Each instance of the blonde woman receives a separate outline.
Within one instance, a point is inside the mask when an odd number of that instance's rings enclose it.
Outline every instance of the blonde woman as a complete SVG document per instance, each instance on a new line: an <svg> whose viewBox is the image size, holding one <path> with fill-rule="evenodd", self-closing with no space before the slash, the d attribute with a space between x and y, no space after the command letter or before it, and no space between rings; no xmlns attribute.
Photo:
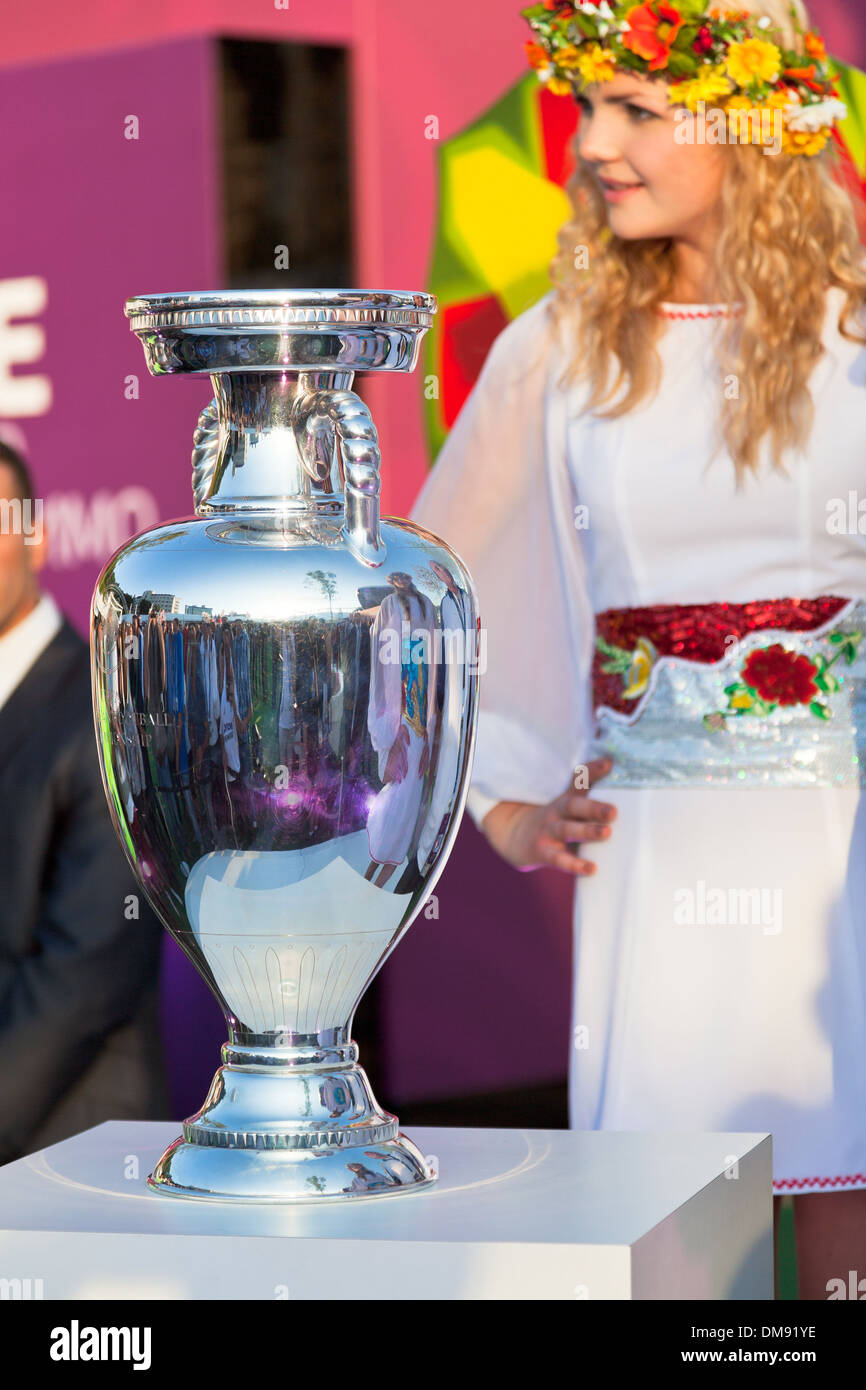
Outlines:
<svg viewBox="0 0 866 1390"><path fill-rule="evenodd" d="M575 876L573 1038L569 1067L570 1125L583 1129L772 1133L774 1196L794 1196L800 1297L825 1299L862 1259L866 1241L866 816L859 791L866 758L866 528L856 502L866 493L866 275L853 194L838 181L833 126L845 113L804 6L753 0L731 14L686 4L532 6L529 58L556 91L573 91L581 107L570 220L550 272L554 288L501 332L414 508L413 519L446 537L467 562L477 585L488 650L469 810L495 849L518 870L552 865Z"/></svg>

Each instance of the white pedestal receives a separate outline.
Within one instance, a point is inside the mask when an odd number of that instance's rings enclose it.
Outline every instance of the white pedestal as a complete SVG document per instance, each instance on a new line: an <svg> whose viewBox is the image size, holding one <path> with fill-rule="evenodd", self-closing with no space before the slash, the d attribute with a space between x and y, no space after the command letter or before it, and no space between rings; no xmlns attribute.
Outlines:
<svg viewBox="0 0 866 1390"><path fill-rule="evenodd" d="M109 1122L0 1169L0 1279L21 1280L23 1297L99 1299L671 1299L773 1299L771 1140L767 1134L673 1134L406 1127L408 1132L441 1174L436 1186L421 1192L311 1206L241 1206L168 1197L150 1191L144 1183L158 1156L180 1131L175 1123Z"/></svg>

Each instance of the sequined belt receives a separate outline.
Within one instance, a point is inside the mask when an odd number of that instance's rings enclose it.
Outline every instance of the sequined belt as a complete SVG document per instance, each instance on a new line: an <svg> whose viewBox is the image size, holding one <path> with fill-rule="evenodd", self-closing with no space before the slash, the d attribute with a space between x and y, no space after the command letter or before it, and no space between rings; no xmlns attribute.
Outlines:
<svg viewBox="0 0 866 1390"><path fill-rule="evenodd" d="M861 786L866 779L866 601L823 595L814 599L777 599L738 604L673 605L609 610L597 614L593 677L596 730L589 756L610 755L615 764L600 786Z"/></svg>

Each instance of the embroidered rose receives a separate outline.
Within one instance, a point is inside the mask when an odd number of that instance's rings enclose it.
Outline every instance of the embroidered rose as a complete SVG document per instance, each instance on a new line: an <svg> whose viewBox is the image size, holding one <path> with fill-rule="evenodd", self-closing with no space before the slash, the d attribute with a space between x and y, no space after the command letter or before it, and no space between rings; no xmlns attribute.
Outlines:
<svg viewBox="0 0 866 1390"><path fill-rule="evenodd" d="M805 656L788 650L777 642L768 648L755 650L747 658L742 669L742 678L745 684L755 691L764 700L777 703L784 706L808 702L818 694L818 688L814 682L817 666Z"/></svg>
<svg viewBox="0 0 866 1390"><path fill-rule="evenodd" d="M704 726L712 731L727 729L726 715L769 715L780 706L807 705L811 714L825 720L831 717L831 709L819 696L839 691L843 681L830 670L841 657L850 665L855 659L864 633L835 631L829 634L826 640L836 648L835 655L829 660L819 653L813 660L801 653L787 649L779 642L750 652L742 666L739 679L724 688L729 701L727 711L716 710L703 716Z"/></svg>

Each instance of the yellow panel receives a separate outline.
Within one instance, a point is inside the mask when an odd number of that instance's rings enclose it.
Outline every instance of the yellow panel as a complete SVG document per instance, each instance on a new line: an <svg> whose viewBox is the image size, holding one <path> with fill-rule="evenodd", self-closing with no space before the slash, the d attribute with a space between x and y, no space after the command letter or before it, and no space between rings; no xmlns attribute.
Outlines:
<svg viewBox="0 0 866 1390"><path fill-rule="evenodd" d="M571 203L564 190L544 177L523 169L498 151L490 148L451 153L443 173L444 193L443 205L448 208L448 236L469 270L498 297L510 318L527 307L526 284L538 284L540 269L545 268L557 250L557 230L572 217Z"/></svg>

